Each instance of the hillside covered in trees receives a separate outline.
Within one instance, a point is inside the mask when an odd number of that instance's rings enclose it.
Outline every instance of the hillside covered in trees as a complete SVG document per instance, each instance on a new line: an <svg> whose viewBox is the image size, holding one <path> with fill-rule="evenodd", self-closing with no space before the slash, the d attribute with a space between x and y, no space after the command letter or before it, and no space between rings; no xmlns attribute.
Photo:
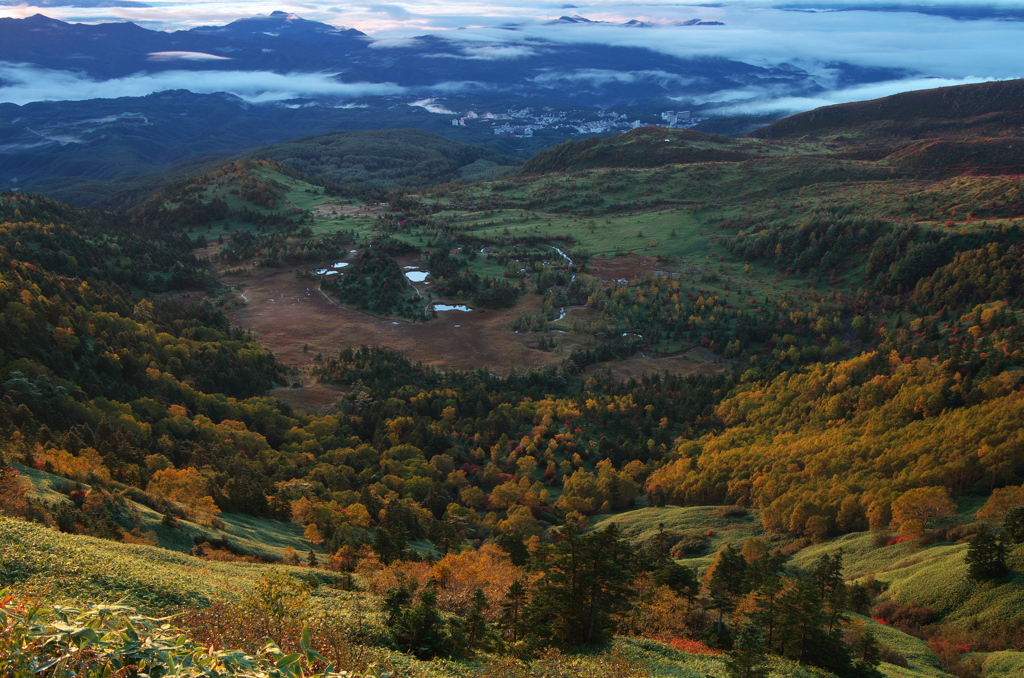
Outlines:
<svg viewBox="0 0 1024 678"><path fill-rule="evenodd" d="M89 535L146 550L161 545L222 567L242 584L220 595L180 581L151 596L130 567L95 590L152 615L174 612L201 648L245 648L254 661L306 670L417 660L409 675L489 675L471 671L556 671L555 658L598 649L597 665L581 659L566 672L663 675L997 676L988 664L1019 661L1024 617L1016 608L1024 569L1024 371L1021 251L1024 241L1019 174L945 169L934 177L895 158L866 159L813 139L730 140L645 128L614 139L559 148L494 181L396 188L373 201L315 181L326 166L297 167L305 141L280 158L239 160L173 184L130 213L85 210L24 193L0 195L0 510L6 543L0 581L15 597L0 603L3 618L29 624L20 599L89 603L55 582L35 546L44 524L54 554ZM369 312L380 327L439 327L439 303L471 303L545 357L542 367L452 369L417 362L387 344L320 353L301 348L302 365L274 357L265 338L230 323L248 283L275 274L328 304ZM949 583L952 608L898 571L941 564L961 578ZM294 405L303 373L333 398L322 408ZM333 638L330 658L312 652L303 624ZM617 370L641 360L688 366L624 376ZM472 158L459 156L443 167L423 159L423 184ZM0 658L43 646L0 639ZM684 673L653 674L658 655ZM262 641L269 636L297 654L274 654ZM258 598L266 606L249 623L240 621ZM272 550L251 546L277 532Z"/></svg>

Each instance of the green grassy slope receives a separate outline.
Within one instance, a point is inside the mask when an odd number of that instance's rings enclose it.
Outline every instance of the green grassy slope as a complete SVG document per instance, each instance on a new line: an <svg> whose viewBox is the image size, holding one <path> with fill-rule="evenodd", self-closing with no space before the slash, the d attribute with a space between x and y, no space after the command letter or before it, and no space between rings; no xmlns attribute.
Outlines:
<svg viewBox="0 0 1024 678"><path fill-rule="evenodd" d="M238 600L269 571L280 571L302 576L310 573L308 569L262 564L217 562L196 558L180 552L150 546L126 544L84 536L64 534L37 524L0 517L0 586L10 586L12 593L29 595L51 602L121 601L144 610L157 611L184 606L204 606L219 598ZM317 578L329 581L334 577L329 571L315 570Z"/></svg>
<svg viewBox="0 0 1024 678"><path fill-rule="evenodd" d="M1017 616L1024 605L1024 574L1018 571L992 583L971 583L964 560L967 544L939 544L923 547L910 540L887 546L874 546L872 533L859 531L800 549L787 562L795 567L809 571L817 558L842 552L845 578L858 579L872 575L887 587L887 596L900 603L924 605L934 608L946 621L967 624L974 621L1009 620ZM744 517L727 517L719 507L677 507L643 508L595 518L593 527L600 530L614 524L627 539L635 543L647 543L658 533L660 523L666 532L710 533L705 551L695 556L678 559L680 563L702 570L710 564L716 551L728 545L739 551L747 538L764 538L770 547L782 545L786 540L778 535L766 535L755 511ZM1008 565L1016 570L1024 570L1024 545L1018 545L1009 552Z"/></svg>
<svg viewBox="0 0 1024 678"><path fill-rule="evenodd" d="M1014 651L991 652L981 656L982 665L985 678L1011 678L1024 675L1024 652Z"/></svg>
<svg viewBox="0 0 1024 678"><path fill-rule="evenodd" d="M224 525L223 530L181 519L177 527L173 528L163 524L161 514L146 506L126 499L128 509L140 516L138 523L142 529L155 535L161 547L177 551L188 552L196 544L196 538L203 540L225 540L238 551L272 561L281 560L284 550L289 546L303 553L309 550L309 543L304 539L302 528L297 524L258 518L242 514L223 514L219 516ZM70 498L56 489L68 483L65 479L39 470L14 464L20 475L31 483L30 496L49 504L70 503Z"/></svg>
<svg viewBox="0 0 1024 678"><path fill-rule="evenodd" d="M966 544L933 547L921 553L922 562L878 575L879 581L887 582L889 595L898 602L913 602L934 608L948 621L968 624L977 621L1007 621L1019 617L1024 604L1024 575L1019 571L1024 563L1024 547L1018 545L1011 550L1007 564L1016 571L994 582L970 583L964 558L968 548Z"/></svg>
<svg viewBox="0 0 1024 678"><path fill-rule="evenodd" d="M923 640L907 634L899 630L858 615L851 615L854 619L862 623L871 630L879 644L887 647L903 656L906 660L907 666L903 667L884 662L879 669L887 676L894 678L924 677L929 678L946 678L951 675L941 669L939 659Z"/></svg>
<svg viewBox="0 0 1024 678"><path fill-rule="evenodd" d="M1013 571L1009 575L991 582L977 583L969 579L964 559L968 544L937 543L926 547L911 539L891 545L875 546L873 533L860 531L799 549L786 562L790 566L809 571L818 558L842 551L845 577L849 580L872 577L885 588L884 597L905 605L931 607L944 624L967 630L982 625L1008 622L1019 617L1024 604L1024 544L1011 548L1007 562ZM709 565L716 550L727 545L739 549L748 537L767 538L770 547L781 545L779 537L767 537L753 516L728 518L716 507L676 507L642 508L594 518L593 527L600 530L614 524L629 541L639 544L653 540L661 525L666 532L712 532L706 553L676 561L701 571ZM913 676L946 677L936 654L926 642L897 629L854 614L854 619L869 626L878 641L907 659L907 667L883 664L881 668L885 675L897 678ZM1024 664L1024 653L1005 651L988 653L976 652L966 657L979 661L985 678L1022 675L1017 673Z"/></svg>
<svg viewBox="0 0 1024 678"><path fill-rule="evenodd" d="M764 538L771 544L761 525L758 512L754 511L742 516L725 516L719 507L648 507L611 515L594 517L593 529L601 530L613 525L622 532L623 537L634 543L646 543L654 539L661 528L667 533L700 533L707 536L707 545L703 552L678 560L686 565L702 570L709 566L716 552L728 545L740 551L745 540L753 537Z"/></svg>
<svg viewBox="0 0 1024 678"><path fill-rule="evenodd" d="M846 577L857 578L872 575L887 587L887 596L897 602L932 607L946 621L966 627L976 622L1008 621L1019 617L1024 602L1024 544L1010 548L1007 561L1013 572L993 582L976 583L969 579L965 559L968 545L943 543L921 548L912 540L889 546L873 546L871 533L854 533L800 550L791 560L794 565L806 569L821 555L832 555L842 548Z"/></svg>

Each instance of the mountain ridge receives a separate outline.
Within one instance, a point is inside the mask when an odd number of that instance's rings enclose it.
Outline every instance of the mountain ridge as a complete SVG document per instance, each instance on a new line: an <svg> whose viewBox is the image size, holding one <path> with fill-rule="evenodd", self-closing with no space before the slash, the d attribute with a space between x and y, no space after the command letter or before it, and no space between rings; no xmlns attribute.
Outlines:
<svg viewBox="0 0 1024 678"><path fill-rule="evenodd" d="M952 133L959 129L963 135L980 134L993 136L1012 133L1024 123L1021 103L1024 99L1024 79L935 88L897 94L869 101L832 105L793 115L748 134L754 138L789 138L809 134L839 134L838 128L842 126L847 134L864 125L871 125L874 133L883 136L910 136L926 131Z"/></svg>

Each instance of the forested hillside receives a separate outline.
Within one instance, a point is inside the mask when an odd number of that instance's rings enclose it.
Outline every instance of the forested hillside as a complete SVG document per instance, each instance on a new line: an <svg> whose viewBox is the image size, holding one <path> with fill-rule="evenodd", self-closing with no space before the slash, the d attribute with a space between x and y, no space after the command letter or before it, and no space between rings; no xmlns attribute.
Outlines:
<svg viewBox="0 0 1024 678"><path fill-rule="evenodd" d="M510 169L514 161L492 150L450 140L430 132L409 129L401 130L341 132L305 138L249 151L244 156L276 161L328 185L380 189L398 185L422 186L464 179L472 180L493 178Z"/></svg>
<svg viewBox="0 0 1024 678"><path fill-rule="evenodd" d="M388 179L387 162L352 173L339 149L332 160L317 160L307 139L268 159L239 160L175 182L129 213L78 209L32 195L0 195L0 512L67 534L47 533L48 550L103 542L62 541L89 535L236 565L237 589L222 599L184 585L157 599L110 579L87 589L55 584L32 542L41 528L6 519L1 585L52 603L107 593L149 613L178 612L199 646L268 651L265 635L297 651L306 670L327 664L302 640L302 623L334 638L330 660L365 670L374 661L403 663L411 675L554 675L562 656L603 648L597 659L566 659L569 675L997 676L1017 663L1024 621L1015 607L1024 567L1024 316L1020 177L1009 172L924 176L905 154L872 158L815 140L729 140L647 127L614 139L555 148L516 173L483 183L426 184L494 159L434 150L401 171L422 185L384 190L364 183ZM459 369L480 346L521 351L501 364ZM941 571L954 604L943 606L916 573ZM282 603L245 620L246 591ZM15 598L0 603L2 614L25 619Z"/></svg>

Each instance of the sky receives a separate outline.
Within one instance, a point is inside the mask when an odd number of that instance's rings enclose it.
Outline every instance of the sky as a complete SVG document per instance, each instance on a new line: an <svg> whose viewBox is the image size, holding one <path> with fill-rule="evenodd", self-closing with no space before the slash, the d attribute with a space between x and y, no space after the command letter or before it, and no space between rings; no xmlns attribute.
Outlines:
<svg viewBox="0 0 1024 678"><path fill-rule="evenodd" d="M0 16L25 17L37 13L73 22L132 21L151 29L171 30L226 23L239 18L280 10L340 27L358 28L384 47L418 35L435 34L467 42L467 56L513 59L525 51L524 40L539 38L562 43L586 42L646 48L678 57L720 56L766 67L790 62L814 74L828 91L815 98L794 98L783 92L754 88L725 92L715 98L723 112L789 112L935 86L1024 77L1024 0L942 2L913 0L916 7L956 7L974 10L982 19L962 20L916 11L877 11L900 3L896 0L856 0L856 11L834 11L840 3L803 0L768 2L760 0L726 0L703 6L664 0L630 3L618 1L572 2L445 0L352 3L321 0L283 2L204 0L181 2L153 0L148 8L0 6ZM0 100L24 103L26 98L75 98L81 76L27 71L18 76L14 64L0 65L7 70L7 87L0 87ZM860 87L842 87L829 65L838 61L862 66L904 69L905 78ZM547 25L559 16L576 14L611 23L598 25ZM157 87L169 76L153 78L141 74L131 82L138 91ZM696 30L671 24L695 18L724 22L725 26L707 26ZM314 90L327 86L316 74L293 74ZM654 25L639 30L618 25L634 18ZM514 23L516 32L500 28Z"/></svg>

